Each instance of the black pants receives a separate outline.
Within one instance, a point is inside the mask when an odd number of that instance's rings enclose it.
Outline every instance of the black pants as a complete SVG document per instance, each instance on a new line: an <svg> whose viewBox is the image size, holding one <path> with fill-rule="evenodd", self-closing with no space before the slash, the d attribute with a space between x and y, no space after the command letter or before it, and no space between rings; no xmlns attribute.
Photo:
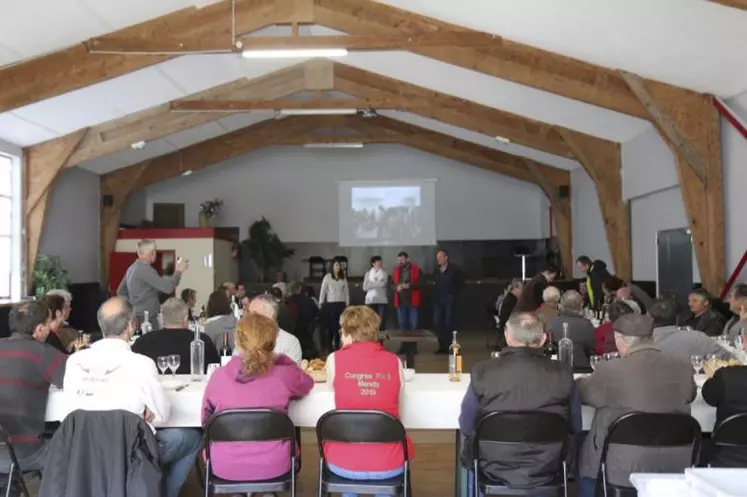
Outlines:
<svg viewBox="0 0 747 497"><path fill-rule="evenodd" d="M323 309L322 309L327 325L327 345L328 353L338 349L340 345L340 337L339 333L340 327L340 317L346 307L345 302L328 302L323 305Z"/></svg>
<svg viewBox="0 0 747 497"><path fill-rule="evenodd" d="M388 304L367 304L367 306L373 310L378 314L380 318L380 322L379 331L384 331L386 328L386 320L387 310Z"/></svg>

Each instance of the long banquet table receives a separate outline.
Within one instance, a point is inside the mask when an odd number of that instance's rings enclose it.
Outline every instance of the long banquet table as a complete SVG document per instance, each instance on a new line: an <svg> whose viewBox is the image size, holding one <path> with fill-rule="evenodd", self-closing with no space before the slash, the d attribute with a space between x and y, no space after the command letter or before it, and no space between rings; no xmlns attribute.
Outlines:
<svg viewBox="0 0 747 497"><path fill-rule="evenodd" d="M447 374L416 374L411 382L406 382L401 415L404 426L408 429L431 430L457 430L462 398L469 384L469 375L463 375L462 382L449 382ZM171 415L167 427L201 427L201 405L205 382L191 382L188 375L176 375L176 381L167 375L162 377L171 405ZM334 400L331 385L318 382L308 396L292 404L289 414L296 426L307 428L315 427L317 420L326 412L334 408ZM699 391L696 399L691 405L691 414L700 424L703 432L711 432L715 423L715 408L707 405L702 398ZM47 405L46 421L61 421L70 410L64 392L52 387ZM583 405L582 410L584 430L589 430L595 409ZM175 391L176 384L189 386L179 391ZM695 379L700 386L704 377L700 375Z"/></svg>

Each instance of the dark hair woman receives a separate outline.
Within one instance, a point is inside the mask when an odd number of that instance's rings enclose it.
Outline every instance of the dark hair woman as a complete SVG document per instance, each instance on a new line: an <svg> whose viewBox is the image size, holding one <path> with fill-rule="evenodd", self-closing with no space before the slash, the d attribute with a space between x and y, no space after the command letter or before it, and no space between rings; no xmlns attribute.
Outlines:
<svg viewBox="0 0 747 497"><path fill-rule="evenodd" d="M339 323L341 314L349 304L349 290L346 278L340 262L335 260L332 265L328 274L324 277L321 285L319 301L323 314L326 319L328 331L327 342L326 346L330 352L339 348L340 340L339 333L340 325Z"/></svg>

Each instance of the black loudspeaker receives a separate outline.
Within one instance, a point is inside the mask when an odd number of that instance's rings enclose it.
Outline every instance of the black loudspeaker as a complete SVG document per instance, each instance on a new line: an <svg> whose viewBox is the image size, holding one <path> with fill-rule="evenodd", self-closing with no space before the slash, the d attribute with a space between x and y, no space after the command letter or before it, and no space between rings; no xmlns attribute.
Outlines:
<svg viewBox="0 0 747 497"><path fill-rule="evenodd" d="M569 185L560 185L558 188L558 196L561 198L568 198L570 195L570 189Z"/></svg>
<svg viewBox="0 0 747 497"><path fill-rule="evenodd" d="M113 200L113 195L107 194L103 195L102 196L102 202L103 206L109 207L113 205L114 199Z"/></svg>

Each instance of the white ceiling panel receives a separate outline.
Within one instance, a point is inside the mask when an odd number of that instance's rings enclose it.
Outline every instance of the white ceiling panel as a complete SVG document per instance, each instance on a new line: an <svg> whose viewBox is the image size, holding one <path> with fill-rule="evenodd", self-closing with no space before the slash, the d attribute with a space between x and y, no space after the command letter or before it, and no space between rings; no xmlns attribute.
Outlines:
<svg viewBox="0 0 747 497"><path fill-rule="evenodd" d="M505 38L611 68L622 68L648 77L705 92L731 96L747 89L747 65L736 61L744 61L747 44L747 11L727 7L703 0L537 0L503 0L499 1L469 0L380 0L385 3L466 27L499 34Z"/></svg>
<svg viewBox="0 0 747 497"><path fill-rule="evenodd" d="M99 174L106 174L122 167L122 159L115 154L111 154L84 162L78 166L89 171Z"/></svg>
<svg viewBox="0 0 747 497"><path fill-rule="evenodd" d="M157 106L169 101L183 97L185 94L182 89L174 84L171 79L162 73L156 65L88 87L90 89L96 92L97 96L119 110L123 114L134 113L152 107Z"/></svg>
<svg viewBox="0 0 747 497"><path fill-rule="evenodd" d="M405 52L355 52L342 59L342 63L377 73L527 117L543 122L562 126L602 138L623 142L639 134L650 126L647 121L514 83Z"/></svg>
<svg viewBox="0 0 747 497"><path fill-rule="evenodd" d="M139 150L135 150L130 148L121 151L111 155L112 159L119 161L122 167L128 166L172 152L175 150L173 146L164 140L156 140L147 142L144 148Z"/></svg>
<svg viewBox="0 0 747 497"><path fill-rule="evenodd" d="M22 57L21 54L3 45L0 45L0 67L10 64L18 60Z"/></svg>
<svg viewBox="0 0 747 497"><path fill-rule="evenodd" d="M33 145L57 137L58 134L50 130L25 120L17 116L11 112L0 114L0 139L7 141L21 147Z"/></svg>
<svg viewBox="0 0 747 497"><path fill-rule="evenodd" d="M232 54L205 54L201 55L191 55L176 58L157 65L159 70L166 75L188 94L193 94L244 77L245 70L238 55Z"/></svg>
<svg viewBox="0 0 747 497"><path fill-rule="evenodd" d="M274 113L271 111L254 111L250 113L242 113L229 115L219 120L218 122L222 128L229 132L235 131L274 117Z"/></svg>
<svg viewBox="0 0 747 497"><path fill-rule="evenodd" d="M428 129L452 136L460 139L515 155L526 157L542 163L567 170L572 170L580 166L579 162L562 157L540 151L513 143L503 144L497 141L492 137L423 117L408 113L396 111L379 111L381 115L389 117Z"/></svg>
<svg viewBox="0 0 747 497"><path fill-rule="evenodd" d="M187 129L177 133L162 138L176 149L181 149L226 133L226 130L216 122L211 122L202 125Z"/></svg>
<svg viewBox="0 0 747 497"><path fill-rule="evenodd" d="M241 57L239 57L244 76L250 79L294 65L299 64L309 59L307 58L289 59L248 59Z"/></svg>
<svg viewBox="0 0 747 497"><path fill-rule="evenodd" d="M84 5L111 26L112 30L118 30L128 26L136 24L185 8L192 6L192 2L188 0L125 0L78 0Z"/></svg>
<svg viewBox="0 0 747 497"><path fill-rule="evenodd" d="M2 13L2 29L0 29L0 43L14 50L25 58L29 58L68 47L92 37L110 32L112 28L76 0L35 0L31 1L13 0L3 0L0 9Z"/></svg>

